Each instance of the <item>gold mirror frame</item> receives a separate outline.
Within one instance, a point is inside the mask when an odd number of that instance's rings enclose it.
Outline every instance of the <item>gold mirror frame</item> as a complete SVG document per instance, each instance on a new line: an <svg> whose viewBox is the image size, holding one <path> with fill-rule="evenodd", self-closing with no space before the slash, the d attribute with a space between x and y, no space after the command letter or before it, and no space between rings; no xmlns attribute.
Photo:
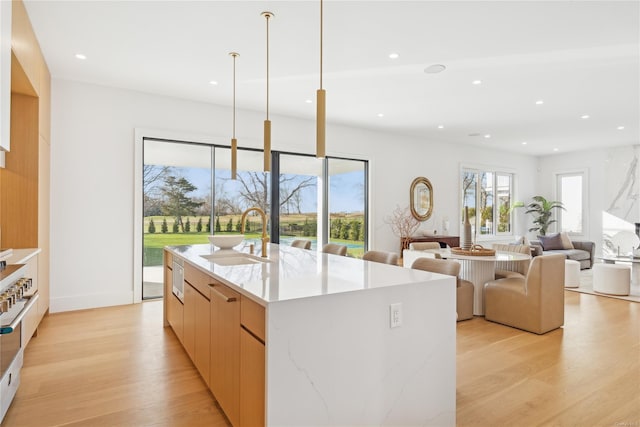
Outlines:
<svg viewBox="0 0 640 427"><path fill-rule="evenodd" d="M417 220L422 221L429 219L432 214L433 208L433 189L429 180L424 177L419 177L414 179L410 188L410 209L412 214Z"/></svg>

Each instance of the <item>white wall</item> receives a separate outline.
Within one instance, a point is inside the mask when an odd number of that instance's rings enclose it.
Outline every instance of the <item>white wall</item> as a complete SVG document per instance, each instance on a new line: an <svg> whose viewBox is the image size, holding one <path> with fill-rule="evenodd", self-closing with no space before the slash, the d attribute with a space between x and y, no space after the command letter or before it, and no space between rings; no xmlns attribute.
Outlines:
<svg viewBox="0 0 640 427"><path fill-rule="evenodd" d="M229 140L231 113L230 108L57 79L52 80L51 248L51 312L129 303L133 301L134 159L134 131L138 128L168 131L167 135L200 135L222 143ZM517 172L517 199L526 200L535 194L536 158L473 147L426 141L415 138L329 124L327 130L327 154L370 159L371 248L399 251L399 241L383 220L397 206L409 205L409 185L416 176L426 176L434 187L434 214L423 228L440 230L442 216L449 216L451 234L458 234L459 164L505 165ZM313 153L315 145L315 122L281 117L271 115L273 150ZM260 147L264 113L238 111L238 140L245 146Z"/></svg>

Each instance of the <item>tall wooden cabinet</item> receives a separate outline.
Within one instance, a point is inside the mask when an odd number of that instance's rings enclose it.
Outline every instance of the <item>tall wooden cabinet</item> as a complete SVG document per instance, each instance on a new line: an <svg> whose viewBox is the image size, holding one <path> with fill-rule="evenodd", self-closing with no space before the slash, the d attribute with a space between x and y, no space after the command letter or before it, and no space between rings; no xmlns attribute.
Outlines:
<svg viewBox="0 0 640 427"><path fill-rule="evenodd" d="M39 294L38 311L40 318L49 310L50 222L50 74L22 1L13 0L11 10L11 107L10 152L5 153L5 168L0 170L0 246L4 248L41 248L38 264Z"/></svg>

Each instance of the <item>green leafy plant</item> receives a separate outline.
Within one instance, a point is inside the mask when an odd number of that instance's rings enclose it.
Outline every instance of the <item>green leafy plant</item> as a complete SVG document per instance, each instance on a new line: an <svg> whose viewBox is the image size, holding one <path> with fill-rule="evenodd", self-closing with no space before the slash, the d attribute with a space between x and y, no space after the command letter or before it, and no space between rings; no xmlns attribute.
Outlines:
<svg viewBox="0 0 640 427"><path fill-rule="evenodd" d="M542 196L534 196L532 202L527 205L527 214L531 213L534 218L533 222L535 226L529 229L530 232L536 231L543 236L545 235L550 225L556 222L552 217L554 209L565 209L561 201L549 201Z"/></svg>

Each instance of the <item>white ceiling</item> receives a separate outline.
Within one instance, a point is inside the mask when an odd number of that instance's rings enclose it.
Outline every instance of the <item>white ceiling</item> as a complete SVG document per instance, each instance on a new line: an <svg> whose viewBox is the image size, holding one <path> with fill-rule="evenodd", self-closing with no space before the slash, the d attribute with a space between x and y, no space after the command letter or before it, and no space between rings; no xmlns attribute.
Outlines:
<svg viewBox="0 0 640 427"><path fill-rule="evenodd" d="M327 91L327 122L417 136L427 141L473 144L538 155L600 147L638 144L640 115L640 4L636 1L359 1L326 0L324 6L324 86ZM237 108L265 111L265 20L259 13L268 9L276 15L270 22L270 113L315 119L315 92L319 85L319 1L24 1L53 78L81 81L230 106L232 99L232 50L241 53L237 61ZM441 63L448 68L440 74L424 74L424 67ZM87 56L86 60L75 59L76 52ZM392 51L400 55L396 60L388 58Z"/></svg>

